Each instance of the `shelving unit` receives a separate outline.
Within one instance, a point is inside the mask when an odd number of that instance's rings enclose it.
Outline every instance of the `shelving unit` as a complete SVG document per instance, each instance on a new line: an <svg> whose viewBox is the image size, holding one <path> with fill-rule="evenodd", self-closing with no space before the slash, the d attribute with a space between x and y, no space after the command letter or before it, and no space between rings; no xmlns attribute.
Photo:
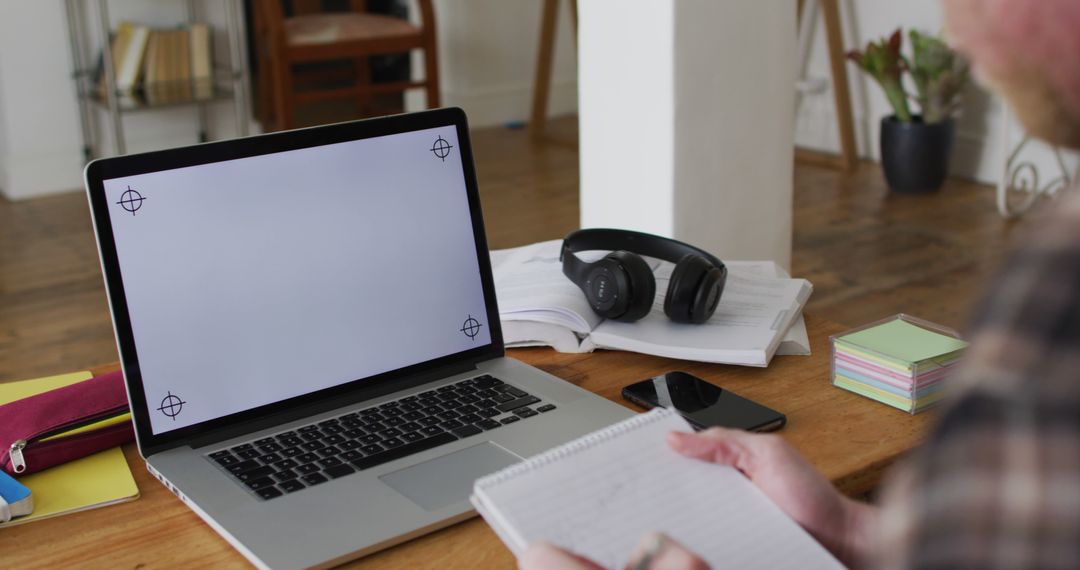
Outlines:
<svg viewBox="0 0 1080 570"><path fill-rule="evenodd" d="M82 0L65 0L73 65L72 77L75 82L80 115L84 158L88 161L101 155L93 119L95 107L103 109L106 113L112 133L115 154L125 154L127 145L124 132L123 115L134 112L147 112L181 106L196 107L199 127L198 135L199 143L208 141L208 105L217 101L232 100L235 114L238 136L247 136L249 127L250 94L248 90L249 75L243 29L242 0L224 0L223 4L226 12L226 34L229 50L228 63L213 60L212 89L204 96L187 98L160 103L150 103L145 99L122 98L116 87L111 48L111 27L107 0L94 1L101 40L102 73L106 87L103 99L95 88L96 70L88 62L86 51L88 28L87 17L84 11L87 3ZM184 0L187 24L200 22L195 0ZM90 56L89 61L97 62L95 56Z"/></svg>

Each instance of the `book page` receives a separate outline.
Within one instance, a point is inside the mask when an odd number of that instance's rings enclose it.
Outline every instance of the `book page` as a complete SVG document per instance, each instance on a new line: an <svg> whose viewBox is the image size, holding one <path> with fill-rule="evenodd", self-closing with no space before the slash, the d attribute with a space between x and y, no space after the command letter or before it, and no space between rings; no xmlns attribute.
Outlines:
<svg viewBox="0 0 1080 570"><path fill-rule="evenodd" d="M604 319L592 311L582 291L562 273L559 255L562 240L551 240L517 248L491 251L491 259L501 320L527 320L561 325L577 333L587 334ZM602 257L603 252L597 252L597 258Z"/></svg>
<svg viewBox="0 0 1080 570"><path fill-rule="evenodd" d="M475 501L480 512L517 554L534 541L546 540L591 559L607 568L624 568L636 544L649 532L664 532L717 568L843 568L829 553L735 469L686 458L669 449L664 438L669 431L690 431L688 424L678 416L666 410L628 419L616 426L637 422L638 426L606 439L588 443L590 436L564 446L545 459L530 460L500 481L499 474L477 481Z"/></svg>

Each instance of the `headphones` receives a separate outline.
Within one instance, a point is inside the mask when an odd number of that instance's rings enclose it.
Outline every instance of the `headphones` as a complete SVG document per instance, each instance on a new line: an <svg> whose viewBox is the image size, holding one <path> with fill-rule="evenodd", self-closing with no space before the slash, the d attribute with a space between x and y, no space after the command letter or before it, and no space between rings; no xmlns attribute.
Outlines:
<svg viewBox="0 0 1080 570"><path fill-rule="evenodd" d="M652 307L656 286L650 266L639 256L643 255L675 263L664 302L664 312L673 321L684 323L703 323L712 316L720 299L727 278L727 269L722 261L701 249L676 240L634 231L611 229L582 229L570 233L564 239L560 255L563 273L583 291L592 309L602 317L631 323L647 315ZM589 250L614 250L602 259L591 263L581 260L575 253Z"/></svg>

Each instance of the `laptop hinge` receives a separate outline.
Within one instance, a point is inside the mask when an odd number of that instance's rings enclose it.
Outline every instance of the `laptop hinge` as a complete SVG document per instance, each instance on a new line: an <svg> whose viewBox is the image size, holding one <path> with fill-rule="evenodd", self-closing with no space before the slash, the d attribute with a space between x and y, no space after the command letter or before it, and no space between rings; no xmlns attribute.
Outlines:
<svg viewBox="0 0 1080 570"><path fill-rule="evenodd" d="M297 407L253 420L217 429L210 433L195 437L184 443L194 448L198 448L214 444L218 442L281 425L325 412L440 380L459 374L477 370L476 362L459 362L402 378L385 380L370 386L363 386L343 395L337 395L319 402ZM154 452L164 451L160 449Z"/></svg>

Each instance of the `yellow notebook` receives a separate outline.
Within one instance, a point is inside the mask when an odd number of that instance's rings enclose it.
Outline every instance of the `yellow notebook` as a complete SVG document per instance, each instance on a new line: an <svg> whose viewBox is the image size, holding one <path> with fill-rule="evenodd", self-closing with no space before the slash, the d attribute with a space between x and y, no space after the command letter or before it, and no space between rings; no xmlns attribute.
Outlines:
<svg viewBox="0 0 1080 570"><path fill-rule="evenodd" d="M128 501L138 498L139 492L120 446L36 473L19 478L19 482L31 489L35 509L32 514L1 524L0 528L17 525L36 520ZM0 383L0 405L36 394L79 382L93 377L88 371L15 382ZM102 424L130 420L129 414L114 418L69 433L94 428Z"/></svg>

